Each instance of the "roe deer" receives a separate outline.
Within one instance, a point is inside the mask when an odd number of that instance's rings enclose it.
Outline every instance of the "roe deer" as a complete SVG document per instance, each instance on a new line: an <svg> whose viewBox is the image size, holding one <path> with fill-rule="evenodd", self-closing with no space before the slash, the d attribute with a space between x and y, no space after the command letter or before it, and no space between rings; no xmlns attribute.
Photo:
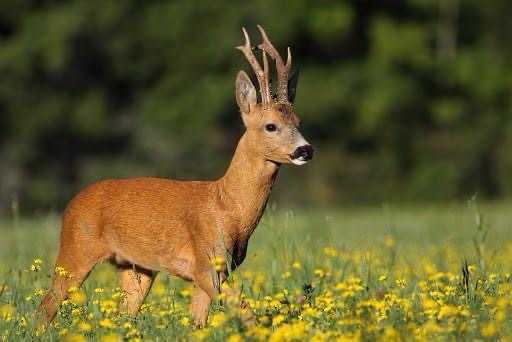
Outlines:
<svg viewBox="0 0 512 342"><path fill-rule="evenodd" d="M302 165L312 158L314 151L298 130L299 121L292 106L296 83L294 78L289 79L291 56L289 47L286 65L268 38L262 27L258 25L263 41L258 47L262 52L263 69L255 56L247 32L244 27L245 45L237 47L246 57L257 77L261 98L258 102L256 89L245 71L238 71L235 85L236 99L246 131L240 139L232 160L224 176L215 181L182 181L154 178L138 178L100 181L84 189L70 201L63 215L59 251L56 263L56 271L51 288L43 299L39 309L47 324L52 320L71 286L80 286L95 264L108 259L118 268L120 285L126 295L123 305L128 314L136 314L150 288L156 272L163 271L193 282L194 288L191 303L191 311L195 324L200 326L206 324L210 302L219 292L230 268L240 265L245 258L248 242L262 215L281 164L286 163ZM267 54L275 61L277 74L276 97L271 94ZM211 258L224 257L228 253L232 262L212 272Z"/></svg>

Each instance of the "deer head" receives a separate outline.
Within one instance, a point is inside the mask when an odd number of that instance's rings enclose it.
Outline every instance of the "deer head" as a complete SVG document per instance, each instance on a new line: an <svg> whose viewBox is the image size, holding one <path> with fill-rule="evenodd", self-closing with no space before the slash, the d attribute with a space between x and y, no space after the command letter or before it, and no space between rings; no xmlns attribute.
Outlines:
<svg viewBox="0 0 512 342"><path fill-rule="evenodd" d="M252 67L258 81L261 101L259 103L256 89L249 77L244 71L239 71L236 81L236 100L239 107L244 124L247 130L246 134L251 150L265 159L279 164L284 163L291 163L297 165L303 165L313 157L313 148L303 137L299 131L300 122L294 110L293 105L297 78L289 78L292 63L290 48L288 48L287 62L285 63L268 38L263 28L257 25L262 37L262 43L257 47L262 51L263 69L253 52L249 36L244 27L243 32L245 39L245 44L236 48L241 50ZM277 76L276 96L272 95L269 79L269 68L267 54L275 61Z"/></svg>

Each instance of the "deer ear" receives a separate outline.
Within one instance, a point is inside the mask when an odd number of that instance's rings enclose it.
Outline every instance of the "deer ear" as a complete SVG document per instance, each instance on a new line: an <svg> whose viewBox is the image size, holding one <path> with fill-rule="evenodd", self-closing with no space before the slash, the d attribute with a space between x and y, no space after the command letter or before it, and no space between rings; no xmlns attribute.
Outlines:
<svg viewBox="0 0 512 342"><path fill-rule="evenodd" d="M298 65L292 72L292 74L288 81L288 100L290 103L294 103L294 101L296 94L298 81L300 70L299 66Z"/></svg>
<svg viewBox="0 0 512 342"><path fill-rule="evenodd" d="M254 106L257 102L257 95L256 90L248 75L243 71L239 71L236 80L236 100L239 107L242 113L249 113L251 106Z"/></svg>

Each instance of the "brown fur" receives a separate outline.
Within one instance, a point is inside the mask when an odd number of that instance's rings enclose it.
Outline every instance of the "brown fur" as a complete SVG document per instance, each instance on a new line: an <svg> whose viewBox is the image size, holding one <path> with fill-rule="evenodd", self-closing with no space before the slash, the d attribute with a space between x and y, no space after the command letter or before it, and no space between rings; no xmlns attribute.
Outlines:
<svg viewBox="0 0 512 342"><path fill-rule="evenodd" d="M220 285L212 271L212 258L228 254L232 256L232 264L224 267L218 274L221 283L225 278L229 267L240 265L245 258L248 241L262 215L281 163L289 163L292 154L299 144L306 142L297 130L298 120L290 104L277 103L266 109L256 102L254 87L245 73L240 72L236 84L237 100L247 130L240 139L230 166L223 177L215 181L182 181L154 178L141 178L100 181L82 190L68 205L63 215L60 246L56 264L69 272L69 276L55 275L51 289L42 301L40 308L47 322L52 320L60 304L66 297L69 286L80 286L94 265L103 260L110 260L118 267L120 284L126 294L124 306L127 313L136 314L150 288L156 271L164 271L195 283L191 307L193 317L197 325L203 325L207 319L209 304L219 291ZM278 132L269 133L264 129L269 122L278 126Z"/></svg>

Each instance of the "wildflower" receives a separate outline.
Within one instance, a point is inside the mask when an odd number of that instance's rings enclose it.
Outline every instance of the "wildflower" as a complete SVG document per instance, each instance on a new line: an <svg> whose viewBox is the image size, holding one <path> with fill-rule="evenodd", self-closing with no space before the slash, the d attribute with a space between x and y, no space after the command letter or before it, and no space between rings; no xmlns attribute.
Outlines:
<svg viewBox="0 0 512 342"><path fill-rule="evenodd" d="M206 328L195 330L193 334L194 338L200 341L201 341L207 338L208 337L210 332L209 329Z"/></svg>
<svg viewBox="0 0 512 342"><path fill-rule="evenodd" d="M219 272L225 267L226 263L224 257L220 256L215 256L211 261L211 265L214 267L215 271Z"/></svg>
<svg viewBox="0 0 512 342"><path fill-rule="evenodd" d="M34 290L34 296L39 297L43 296L45 294L45 290L41 289L42 288L37 288L39 289Z"/></svg>
<svg viewBox="0 0 512 342"><path fill-rule="evenodd" d="M151 303L143 303L140 308L140 312L144 313L145 312L151 312L152 310L152 308Z"/></svg>
<svg viewBox="0 0 512 342"><path fill-rule="evenodd" d="M105 299L107 300L101 300L99 304L100 304L100 312L107 314L116 313L118 309L118 305L116 301L109 299Z"/></svg>
<svg viewBox="0 0 512 342"><path fill-rule="evenodd" d="M55 268L55 272L58 276L66 278L71 278L71 276L64 268L60 266L56 266Z"/></svg>
<svg viewBox="0 0 512 342"><path fill-rule="evenodd" d="M165 286L159 281L155 283L152 288L152 292L158 296L161 297L165 294L166 290Z"/></svg>
<svg viewBox="0 0 512 342"><path fill-rule="evenodd" d="M336 249L332 247L328 246L326 247L324 247L323 251L326 256L331 257L336 257L338 254Z"/></svg>
<svg viewBox="0 0 512 342"><path fill-rule="evenodd" d="M291 272L287 271L286 271L281 275L282 279L286 279L290 278L291 274Z"/></svg>
<svg viewBox="0 0 512 342"><path fill-rule="evenodd" d="M101 327L108 329L112 329L115 328L115 324L110 319L106 318L99 321L100 328Z"/></svg>
<svg viewBox="0 0 512 342"><path fill-rule="evenodd" d="M226 318L224 313L222 312L220 312L215 314L211 317L210 324L213 327L218 327L220 326L225 322Z"/></svg>
<svg viewBox="0 0 512 342"><path fill-rule="evenodd" d="M93 329L92 328L91 324L84 322L79 322L77 326L78 326L78 330L81 332L85 332L83 333L89 332Z"/></svg>
<svg viewBox="0 0 512 342"><path fill-rule="evenodd" d="M383 340L388 341L400 341L400 337L398 333L393 327L389 326L384 329L383 338Z"/></svg>
<svg viewBox="0 0 512 342"><path fill-rule="evenodd" d="M85 337L81 335L77 334L69 334L71 335L67 335L64 339L65 342L85 342L87 341Z"/></svg>
<svg viewBox="0 0 512 342"><path fill-rule="evenodd" d="M69 296L69 300L74 304L78 305L82 305L84 304L86 300L86 296L84 292L83 291L76 288L77 287L72 287L68 290Z"/></svg>
<svg viewBox="0 0 512 342"><path fill-rule="evenodd" d="M482 336L487 337L491 337L495 336L497 332L497 328L495 324L496 323L490 322L487 323L481 326L481 330L480 331Z"/></svg>
<svg viewBox="0 0 512 342"><path fill-rule="evenodd" d="M282 323L285 319L285 316L281 314L279 314L274 317L273 316L272 322L272 326L277 326Z"/></svg>
<svg viewBox="0 0 512 342"><path fill-rule="evenodd" d="M103 342L117 342L122 341L122 337L119 334L113 333L110 334L101 336L100 341Z"/></svg>
<svg viewBox="0 0 512 342"><path fill-rule="evenodd" d="M395 282L397 287L403 289L407 286L407 281L404 279L397 279Z"/></svg>
<svg viewBox="0 0 512 342"><path fill-rule="evenodd" d="M239 334L233 334L228 337L227 342L242 342L243 339L242 338Z"/></svg>
<svg viewBox="0 0 512 342"><path fill-rule="evenodd" d="M41 269L42 264L42 260L40 259L34 259L33 262L30 267L30 271L35 272L39 272Z"/></svg>
<svg viewBox="0 0 512 342"><path fill-rule="evenodd" d="M10 321L12 318L15 312L15 307L9 304L5 304L1 306L0 307L0 319L2 319L6 321Z"/></svg>
<svg viewBox="0 0 512 342"><path fill-rule="evenodd" d="M190 319L188 317L184 317L179 320L179 321L181 325L186 327L190 325Z"/></svg>
<svg viewBox="0 0 512 342"><path fill-rule="evenodd" d="M295 323L282 325L277 329L274 332L270 337L269 341L274 342L286 340L303 340L305 336L306 328L305 322L301 321Z"/></svg>
<svg viewBox="0 0 512 342"><path fill-rule="evenodd" d="M438 319L440 319L449 318L457 315L459 311L455 306L451 305L443 305L440 310L438 315Z"/></svg>
<svg viewBox="0 0 512 342"><path fill-rule="evenodd" d="M295 269L301 269L301 263L297 261L295 261L292 263L292 267Z"/></svg>
<svg viewBox="0 0 512 342"><path fill-rule="evenodd" d="M314 270L314 274L318 277L320 278L324 278L326 274L325 271L319 268L318 268Z"/></svg>
<svg viewBox="0 0 512 342"><path fill-rule="evenodd" d="M189 297L191 296L191 292L190 289L184 289L180 291L180 295L185 298Z"/></svg>
<svg viewBox="0 0 512 342"><path fill-rule="evenodd" d="M112 299L117 301L121 300L126 297L126 295L124 291L120 288L115 288L111 296Z"/></svg>

